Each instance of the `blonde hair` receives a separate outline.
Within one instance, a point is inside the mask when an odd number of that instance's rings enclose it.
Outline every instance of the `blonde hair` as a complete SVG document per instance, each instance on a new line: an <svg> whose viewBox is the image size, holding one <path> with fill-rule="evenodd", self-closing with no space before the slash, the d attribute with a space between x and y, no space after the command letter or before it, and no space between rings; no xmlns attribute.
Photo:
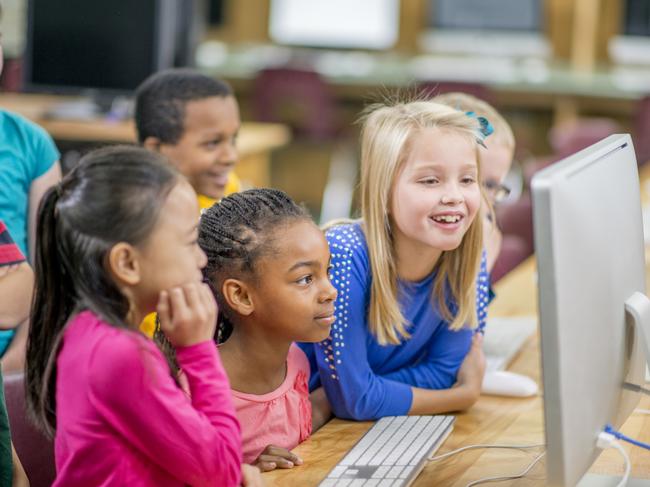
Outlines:
<svg viewBox="0 0 650 487"><path fill-rule="evenodd" d="M460 92L450 92L433 97L430 101L443 104L464 112L473 112L478 116L485 117L492 125L494 129L494 133L488 138L488 141L493 140L505 146L513 152L515 148L515 138L511 127L502 115L490 104L474 96Z"/></svg>
<svg viewBox="0 0 650 487"><path fill-rule="evenodd" d="M409 338L406 320L399 306L396 262L388 212L395 178L408 156L410 141L414 134L422 129L434 128L466 136L475 144L479 135L479 125L476 119L448 106L428 101L418 101L372 105L365 111L361 136L361 211L368 248L372 280L368 322L371 329L380 344L399 344L402 338ZM450 322L450 329L457 330L468 324L472 327L477 325L475 280L479 270L482 247L482 221L475 217L457 249L443 252L436 266L438 270L433 284L432 302L438 301L441 316ZM447 303L446 297L452 297L456 310L451 310Z"/></svg>

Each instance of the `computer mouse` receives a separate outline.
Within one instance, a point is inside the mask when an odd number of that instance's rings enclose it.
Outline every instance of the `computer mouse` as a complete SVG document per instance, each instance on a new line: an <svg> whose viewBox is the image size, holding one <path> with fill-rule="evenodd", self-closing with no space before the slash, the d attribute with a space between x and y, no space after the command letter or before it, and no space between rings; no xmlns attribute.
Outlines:
<svg viewBox="0 0 650 487"><path fill-rule="evenodd" d="M529 397L537 394L538 388L537 383L532 379L524 375L506 371L493 371L491 372L486 372L482 384L482 393L492 395L519 397Z"/></svg>

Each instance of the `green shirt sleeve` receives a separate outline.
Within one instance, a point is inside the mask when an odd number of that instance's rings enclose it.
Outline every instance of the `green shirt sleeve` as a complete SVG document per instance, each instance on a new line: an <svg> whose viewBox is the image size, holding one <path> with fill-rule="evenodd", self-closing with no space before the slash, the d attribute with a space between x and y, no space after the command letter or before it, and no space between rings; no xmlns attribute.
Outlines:
<svg viewBox="0 0 650 487"><path fill-rule="evenodd" d="M6 407L4 393L4 389L1 370L0 371L0 487L11 487L12 483L13 467L11 441L8 417Z"/></svg>

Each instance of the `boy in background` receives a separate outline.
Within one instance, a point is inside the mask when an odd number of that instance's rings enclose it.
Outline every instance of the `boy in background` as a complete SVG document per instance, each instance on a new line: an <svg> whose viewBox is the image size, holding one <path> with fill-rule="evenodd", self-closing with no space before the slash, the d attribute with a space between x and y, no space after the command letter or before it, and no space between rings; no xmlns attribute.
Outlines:
<svg viewBox="0 0 650 487"><path fill-rule="evenodd" d="M163 154L176 169L186 177L197 193L200 209L207 209L227 195L241 190L239 180L232 171L237 161L236 141L241 123L238 105L231 89L226 83L190 69L172 69L155 73L145 80L136 90L135 109L135 121L138 139L145 148ZM155 329L155 313L146 316L141 326L141 331L151 337Z"/></svg>
<svg viewBox="0 0 650 487"><path fill-rule="evenodd" d="M145 148L162 153L191 183L198 195L201 208L208 208L225 196L239 190L239 181L232 171L237 161L236 139L241 123L238 105L231 89L226 83L189 69L173 69L156 73L145 80L136 90L135 121L139 141Z"/></svg>

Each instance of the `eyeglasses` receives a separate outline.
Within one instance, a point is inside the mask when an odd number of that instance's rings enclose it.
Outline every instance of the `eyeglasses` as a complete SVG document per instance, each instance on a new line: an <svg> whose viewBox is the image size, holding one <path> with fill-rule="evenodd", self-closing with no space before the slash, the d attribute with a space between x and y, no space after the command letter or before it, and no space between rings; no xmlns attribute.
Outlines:
<svg viewBox="0 0 650 487"><path fill-rule="evenodd" d="M507 186L492 180L488 180L483 182L483 187L494 203L499 203L506 199L511 193L511 189Z"/></svg>

